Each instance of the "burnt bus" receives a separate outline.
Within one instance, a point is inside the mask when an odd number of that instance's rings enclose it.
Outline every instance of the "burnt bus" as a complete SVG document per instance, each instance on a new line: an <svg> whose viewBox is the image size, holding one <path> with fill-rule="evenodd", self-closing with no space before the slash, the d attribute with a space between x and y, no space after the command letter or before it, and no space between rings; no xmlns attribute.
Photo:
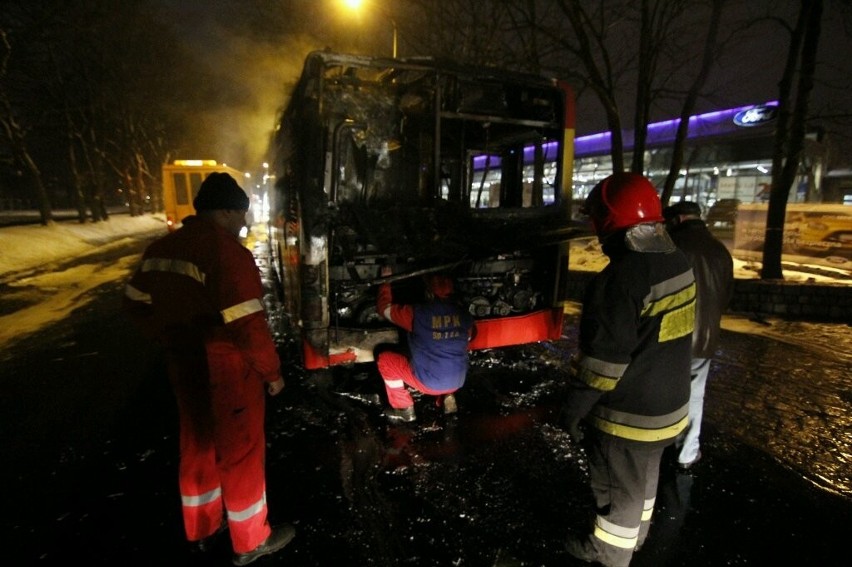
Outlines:
<svg viewBox="0 0 852 567"><path fill-rule="evenodd" d="M457 295L476 318L476 334L470 349L494 348L555 339L561 336L568 264L569 215L574 129L574 101L568 85L551 79L484 67L469 67L429 58L392 59L323 52L311 53L278 123L271 149L275 186L270 195L270 261L281 285L284 324L301 339L304 366L308 369L371 361L376 344L400 341L398 330L375 312L377 285L392 281L395 301L408 302L422 296L422 275L441 270L455 278ZM394 275L380 278L380 267L390 264Z"/></svg>

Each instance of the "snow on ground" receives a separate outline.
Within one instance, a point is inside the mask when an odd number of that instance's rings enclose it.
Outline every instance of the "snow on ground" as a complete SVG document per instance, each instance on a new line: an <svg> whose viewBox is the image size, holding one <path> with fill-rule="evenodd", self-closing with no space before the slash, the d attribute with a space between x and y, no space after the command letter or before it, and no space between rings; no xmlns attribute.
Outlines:
<svg viewBox="0 0 852 567"><path fill-rule="evenodd" d="M723 316L722 328L728 331L766 336L787 342L802 342L806 338L800 335L796 337L787 337L784 331L779 332L777 323L779 319L775 317L766 317L757 321L753 316L729 313ZM792 264L785 262L782 270L785 281L820 283L841 283L852 286L852 270L846 262L846 268L831 269L824 265L799 264L801 271L791 269ZM603 255L595 237L573 240L569 253L570 270L599 271L608 264L608 259ZM761 263L734 257L734 270L736 279L755 279L759 277ZM566 307L566 313L576 315L580 314L580 303L570 302ZM798 323L803 331L807 323Z"/></svg>
<svg viewBox="0 0 852 567"><path fill-rule="evenodd" d="M146 236L166 235L164 215L158 214L134 217L127 215L112 215L108 221L97 223L60 222L48 227L37 225L17 227L0 227L0 286L4 287L3 300L20 307L0 313L0 347L9 340L38 330L48 323L59 320L88 301L88 291L108 282L128 278L138 260L138 256L125 257L109 266L97 264L83 264L64 270L59 269L61 263L74 258L126 244L128 240ZM608 263L594 237L574 240L570 250L570 266L571 270L598 271ZM840 272L837 280L825 275L815 275L813 271L797 271L784 269L784 278L789 281L841 281L850 284L849 271ZM755 279L759 272L759 263L735 260L736 278ZM742 332L761 331L759 324L741 320L736 317L726 317L726 327L735 326ZM573 303L566 306L566 313L578 312L580 306Z"/></svg>
<svg viewBox="0 0 852 567"><path fill-rule="evenodd" d="M88 254L99 250L124 244L124 239L149 233L153 234L157 233L166 234L164 214L139 216L113 215L105 222L79 224L73 221L58 222L51 226L33 225L4 227L0 228L0 283L4 283L12 275Z"/></svg>
<svg viewBox="0 0 852 567"><path fill-rule="evenodd" d="M785 281L796 282L827 283L843 283L852 284L852 268L848 262L835 268L829 267L824 264L799 264L800 270L792 269L791 264L785 261L782 271ZM599 271L608 264L608 259L604 256L596 239L592 238L582 238L573 241L569 252L570 269L582 271ZM735 279L758 279L762 262L735 257L734 262Z"/></svg>
<svg viewBox="0 0 852 567"><path fill-rule="evenodd" d="M90 253L106 247L121 245L123 239L148 234L166 233L164 216L159 214L132 217L125 215L112 215L107 222L81 224L69 221L57 223L49 227L37 225L0 228L0 283L4 283L13 275ZM570 269L584 271L600 271L608 262L594 237L573 240L570 251ZM784 278L788 281L848 281L850 270L837 269L837 279L826 273L825 267L821 266L818 274L811 270L796 271L784 268ZM735 276L740 279L754 279L759 275L760 262L735 259Z"/></svg>
<svg viewBox="0 0 852 567"><path fill-rule="evenodd" d="M48 324L62 319L74 310L86 304L92 296L89 291L111 281L126 279L135 267L138 256L123 257L113 264L92 263L80 264L67 269L59 269L63 262L95 252L101 252L127 244L129 240L150 235L166 235L164 215L133 217L126 215L114 215L106 222L80 224L76 222L60 222L48 227L40 225L0 228L0 285L3 289L4 310L0 312L0 347L39 330Z"/></svg>

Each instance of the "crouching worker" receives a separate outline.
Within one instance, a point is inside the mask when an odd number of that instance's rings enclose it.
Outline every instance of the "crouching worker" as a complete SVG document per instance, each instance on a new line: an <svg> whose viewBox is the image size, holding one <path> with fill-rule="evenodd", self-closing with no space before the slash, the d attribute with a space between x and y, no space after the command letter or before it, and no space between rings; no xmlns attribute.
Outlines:
<svg viewBox="0 0 852 567"><path fill-rule="evenodd" d="M425 276L426 301L416 305L393 304L391 283L383 283L378 290L377 312L387 320L407 331L407 346L385 345L376 349L375 357L379 373L384 381L390 408L384 413L390 422L413 422L416 418L413 399L406 386L428 395L437 397L437 404L443 405L444 413L451 414L458 411L454 394L464 383L468 367L468 344L473 328L473 318L452 299L453 283L451 278L440 273ZM387 277L393 274L389 266L381 268L381 277Z"/></svg>
<svg viewBox="0 0 852 567"><path fill-rule="evenodd" d="M289 523L273 528L268 524L265 479L265 437L264 433L265 391L274 397L284 389L279 358L264 314L262 282L252 254L238 239L245 222L250 200L234 179L226 173L212 173L204 180L193 203L197 214L183 220L183 227L151 244L145 251L140 266L126 287L125 308L147 336L159 343L165 352L169 377L178 404L180 435L179 485L186 536L196 550L207 551L218 534L229 529L234 565L245 565L285 547L296 533Z"/></svg>

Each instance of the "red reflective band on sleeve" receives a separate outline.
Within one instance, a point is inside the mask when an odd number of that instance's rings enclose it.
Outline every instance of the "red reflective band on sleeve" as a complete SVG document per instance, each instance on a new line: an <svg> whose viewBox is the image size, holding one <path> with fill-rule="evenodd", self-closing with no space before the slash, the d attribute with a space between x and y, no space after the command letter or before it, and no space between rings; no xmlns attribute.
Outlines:
<svg viewBox="0 0 852 567"><path fill-rule="evenodd" d="M160 258L152 257L144 260L140 268L140 272L165 272L189 277L204 285L206 282L206 275L199 266L194 263L188 261L175 258Z"/></svg>
<svg viewBox="0 0 852 567"><path fill-rule="evenodd" d="M476 325L476 336L469 344L469 349L474 350L499 347L550 340L555 340L561 337L563 328L563 308L559 307L540 311L525 315L484 320L477 320Z"/></svg>

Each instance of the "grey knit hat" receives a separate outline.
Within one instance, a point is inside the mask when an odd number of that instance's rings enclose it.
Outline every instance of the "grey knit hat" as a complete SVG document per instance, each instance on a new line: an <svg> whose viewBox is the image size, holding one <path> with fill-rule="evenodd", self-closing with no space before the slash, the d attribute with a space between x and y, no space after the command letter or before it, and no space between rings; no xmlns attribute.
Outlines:
<svg viewBox="0 0 852 567"><path fill-rule="evenodd" d="M249 198L233 177L227 173L214 172L204 179L194 200L193 205L196 211L215 210L247 210L249 206Z"/></svg>

